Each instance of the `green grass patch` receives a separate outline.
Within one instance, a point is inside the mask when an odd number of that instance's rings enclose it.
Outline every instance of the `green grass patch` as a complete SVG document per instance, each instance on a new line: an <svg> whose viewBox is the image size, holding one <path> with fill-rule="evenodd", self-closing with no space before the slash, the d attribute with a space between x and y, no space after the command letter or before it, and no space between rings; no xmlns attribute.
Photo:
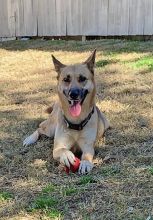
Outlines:
<svg viewBox="0 0 153 220"><path fill-rule="evenodd" d="M140 51L139 44L141 43L138 41L125 41L124 45L122 40L118 42L116 41L114 41L114 45L111 46L113 46L111 50L104 50L103 55L108 56L114 57L115 56L123 53L138 52ZM109 45L110 47L110 44Z"/></svg>
<svg viewBox="0 0 153 220"><path fill-rule="evenodd" d="M0 201L9 200L13 198L13 195L11 193L7 192L0 192Z"/></svg>
<svg viewBox="0 0 153 220"><path fill-rule="evenodd" d="M69 196L78 192L79 191L75 188L71 187L67 188L63 188L62 193L64 196Z"/></svg>
<svg viewBox="0 0 153 220"><path fill-rule="evenodd" d="M38 195L32 203L27 209L28 213L29 212L35 213L37 210L41 210L43 216L48 217L51 219L63 219L63 216L62 212L57 209L57 207L59 204L59 199L56 198L51 195L48 195L48 193L50 193L54 191L56 187L54 185L50 184L48 185L42 189L42 191L40 195Z"/></svg>
<svg viewBox="0 0 153 220"><path fill-rule="evenodd" d="M63 219L63 216L61 212L56 209L50 209L52 210L47 210L46 213L47 216L52 219Z"/></svg>
<svg viewBox="0 0 153 220"><path fill-rule="evenodd" d="M100 60L96 62L96 67L97 67L100 68L98 67L103 67L111 63L111 61L109 60Z"/></svg>
<svg viewBox="0 0 153 220"><path fill-rule="evenodd" d="M153 57L149 56L147 56L142 58L141 58L137 61L134 63L133 62L133 67L139 68L146 67L151 71L152 69L153 71Z"/></svg>
<svg viewBox="0 0 153 220"><path fill-rule="evenodd" d="M104 166L101 170L101 174L106 177L108 176L112 176L120 174L121 170L120 171L120 167L116 166L111 166L113 167L107 166L105 168Z"/></svg>
<svg viewBox="0 0 153 220"><path fill-rule="evenodd" d="M123 62L125 63L129 63L127 64L134 68L136 69L147 68L150 70L148 71L152 71L153 69L153 56L146 56L144 57L138 59L138 60L130 62L126 61L128 62Z"/></svg>
<svg viewBox="0 0 153 220"><path fill-rule="evenodd" d="M88 175L84 176L82 176L79 181L78 184L79 185L85 185L89 183L95 183L96 182L94 178L92 176Z"/></svg>
<svg viewBox="0 0 153 220"><path fill-rule="evenodd" d="M149 170L149 172L152 176L153 174L153 167L150 167Z"/></svg>
<svg viewBox="0 0 153 220"><path fill-rule="evenodd" d="M30 207L29 211L32 211L36 209L43 209L41 210L45 209L57 207L55 206L58 204L58 200L54 198L47 195L40 195L42 196L38 196L35 200Z"/></svg>
<svg viewBox="0 0 153 220"><path fill-rule="evenodd" d="M48 185L42 189L42 193L50 193L55 191L56 188L57 187L51 184Z"/></svg>

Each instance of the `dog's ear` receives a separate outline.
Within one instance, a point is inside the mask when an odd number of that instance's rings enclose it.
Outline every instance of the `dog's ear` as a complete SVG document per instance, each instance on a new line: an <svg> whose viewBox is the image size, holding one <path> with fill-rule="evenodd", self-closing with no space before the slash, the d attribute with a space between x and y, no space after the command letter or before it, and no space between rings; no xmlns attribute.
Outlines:
<svg viewBox="0 0 153 220"><path fill-rule="evenodd" d="M55 69L59 76L60 72L61 74L61 69L67 66L63 64L52 55L52 59L54 64Z"/></svg>
<svg viewBox="0 0 153 220"><path fill-rule="evenodd" d="M95 60L96 52L96 48L89 57L84 63L85 64L86 64L88 68L91 72L93 75L94 73Z"/></svg>

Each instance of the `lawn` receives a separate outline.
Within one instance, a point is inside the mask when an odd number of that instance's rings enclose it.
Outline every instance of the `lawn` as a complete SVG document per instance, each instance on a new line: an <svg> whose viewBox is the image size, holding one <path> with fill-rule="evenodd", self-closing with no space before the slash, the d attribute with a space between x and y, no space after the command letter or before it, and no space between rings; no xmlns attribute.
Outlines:
<svg viewBox="0 0 153 220"><path fill-rule="evenodd" d="M0 218L4 220L36 220L63 219L88 220L92 219L101 220L145 220L153 215L153 92L153 41L145 41L108 40L82 42L76 41L50 41L40 40L18 41L0 43L0 141ZM94 161L95 167L90 175L82 176L75 174L68 175L59 171L58 163L53 161L52 154L53 141L43 137L35 144L25 149L22 145L22 141L37 128L38 124L47 117L45 110L56 98L56 76L51 59L52 53L65 64L70 64L84 61L95 47L97 48L96 71L95 75L97 86L97 94L96 101L98 106L108 117L113 128L107 132L104 139L98 140L96 144L96 153Z"/></svg>

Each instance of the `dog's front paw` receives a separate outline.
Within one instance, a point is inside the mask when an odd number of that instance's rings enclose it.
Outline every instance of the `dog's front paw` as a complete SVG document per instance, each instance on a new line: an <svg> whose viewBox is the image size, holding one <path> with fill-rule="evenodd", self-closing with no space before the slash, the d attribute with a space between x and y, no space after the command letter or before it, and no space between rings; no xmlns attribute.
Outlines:
<svg viewBox="0 0 153 220"><path fill-rule="evenodd" d="M85 160L82 160L79 167L79 172L78 170L79 174L84 174L88 173L92 170L94 165L89 161Z"/></svg>
<svg viewBox="0 0 153 220"><path fill-rule="evenodd" d="M27 146L34 143L38 140L39 136L38 131L35 131L33 134L26 138L23 142L23 146Z"/></svg>
<svg viewBox="0 0 153 220"><path fill-rule="evenodd" d="M63 152L60 158L60 163L61 163L70 168L70 164L72 164L72 166L75 162L75 157L73 153L71 151L67 150Z"/></svg>

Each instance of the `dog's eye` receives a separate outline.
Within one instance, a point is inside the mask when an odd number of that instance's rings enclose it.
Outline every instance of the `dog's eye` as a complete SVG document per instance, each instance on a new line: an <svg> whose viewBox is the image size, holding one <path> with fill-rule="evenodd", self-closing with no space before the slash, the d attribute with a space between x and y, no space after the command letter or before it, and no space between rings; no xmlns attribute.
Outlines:
<svg viewBox="0 0 153 220"><path fill-rule="evenodd" d="M84 82L88 79L87 78L81 75L79 76L79 80L78 81L80 82Z"/></svg>
<svg viewBox="0 0 153 220"><path fill-rule="evenodd" d="M71 81L70 77L66 77L62 80L65 82L68 83L72 82Z"/></svg>

